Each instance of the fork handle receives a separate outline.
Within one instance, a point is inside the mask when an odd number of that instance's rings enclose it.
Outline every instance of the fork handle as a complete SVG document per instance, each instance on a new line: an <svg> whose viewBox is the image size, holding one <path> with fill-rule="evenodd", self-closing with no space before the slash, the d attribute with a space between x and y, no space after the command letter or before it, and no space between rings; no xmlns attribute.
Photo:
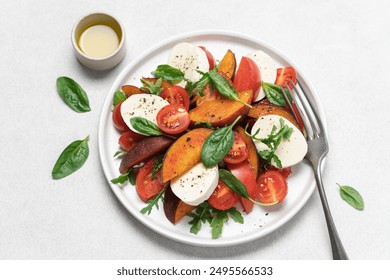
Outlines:
<svg viewBox="0 0 390 280"><path fill-rule="evenodd" d="M348 260L348 257L337 232L331 213L327 200L325 192L323 185L321 173L321 161L320 159L317 165L314 169L314 173L320 198L322 203L323 209L325 216L331 244L333 257L334 260Z"/></svg>

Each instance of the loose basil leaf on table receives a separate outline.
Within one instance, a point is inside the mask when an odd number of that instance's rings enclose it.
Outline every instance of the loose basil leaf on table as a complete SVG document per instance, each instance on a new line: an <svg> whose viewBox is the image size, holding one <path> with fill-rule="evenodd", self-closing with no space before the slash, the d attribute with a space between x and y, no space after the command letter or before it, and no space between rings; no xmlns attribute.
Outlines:
<svg viewBox="0 0 390 280"><path fill-rule="evenodd" d="M352 187L350 186L343 186L339 184L336 184L339 186L340 190L340 195L342 198L344 200L350 205L356 209L359 210L363 210L365 205L364 206L364 201L362 197L358 191Z"/></svg>
<svg viewBox="0 0 390 280"><path fill-rule="evenodd" d="M89 104L89 100L87 94L79 84L72 79L64 76L57 78L56 84L57 90L59 94L65 103L73 110L80 113L87 112L91 111Z"/></svg>
<svg viewBox="0 0 390 280"><path fill-rule="evenodd" d="M88 136L83 140L77 140L68 145L63 151L57 160L53 168L52 173L52 179L60 179L65 177L73 173L82 167L86 161L89 155L89 148L88 144L89 136Z"/></svg>

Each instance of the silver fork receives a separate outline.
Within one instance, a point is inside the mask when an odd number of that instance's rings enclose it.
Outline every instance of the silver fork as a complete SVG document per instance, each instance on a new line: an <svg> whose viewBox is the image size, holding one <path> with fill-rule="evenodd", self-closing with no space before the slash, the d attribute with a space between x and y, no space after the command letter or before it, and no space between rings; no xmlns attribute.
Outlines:
<svg viewBox="0 0 390 280"><path fill-rule="evenodd" d="M281 87L284 96L290 109L299 124L298 117L288 97L289 94L298 107L304 123L308 147L308 151L305 158L309 160L312 165L317 186L326 220L328 230L332 249L333 259L338 260L347 260L348 258L338 234L331 213L327 200L322 180L321 169L322 160L324 159L329 150L327 136L322 122L319 116L317 108L313 105L314 101L311 96L307 95L299 80L297 86L290 80L285 83L285 87ZM292 89L291 91L288 85L291 85Z"/></svg>

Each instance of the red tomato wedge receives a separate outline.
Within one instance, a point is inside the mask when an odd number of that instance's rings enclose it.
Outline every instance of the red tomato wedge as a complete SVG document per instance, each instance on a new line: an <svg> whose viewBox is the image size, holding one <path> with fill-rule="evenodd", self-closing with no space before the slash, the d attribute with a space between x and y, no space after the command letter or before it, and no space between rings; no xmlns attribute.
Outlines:
<svg viewBox="0 0 390 280"><path fill-rule="evenodd" d="M282 202L287 195L288 189L286 178L279 172L270 170L271 171L267 171L260 176L257 181L256 198L259 202L266 203Z"/></svg>
<svg viewBox="0 0 390 280"><path fill-rule="evenodd" d="M251 59L247 57L242 57L235 75L234 82L234 87L237 91L241 91L252 90L253 92L253 100L255 100L260 90L261 82L261 76L260 71L256 63Z"/></svg>
<svg viewBox="0 0 390 280"><path fill-rule="evenodd" d="M271 171L275 171L280 173L283 177L287 179L288 177L292 172L292 171L291 167L288 167L280 169L273 166L267 166L267 170Z"/></svg>
<svg viewBox="0 0 390 280"><path fill-rule="evenodd" d="M224 157L224 161L229 164L236 164L241 162L247 159L249 155L249 152L247 147L244 141L239 133L235 131L233 131L234 135L234 140L232 148L229 150L228 154Z"/></svg>
<svg viewBox="0 0 390 280"><path fill-rule="evenodd" d="M189 127L190 123L190 118L188 113L181 105L177 104L171 104L163 107L158 113L156 117L158 127L164 132L170 134L177 134L185 131Z"/></svg>
<svg viewBox="0 0 390 280"><path fill-rule="evenodd" d="M232 208L239 200L239 196L235 193L220 180L219 181L217 187L208 199L209 204L216 209L221 210L226 210Z"/></svg>
<svg viewBox="0 0 390 280"><path fill-rule="evenodd" d="M170 87L165 89L161 92L160 97L166 100L171 104L177 104L182 105L188 112L189 108L190 102L189 96L187 92L183 87L177 86L172 86Z"/></svg>
<svg viewBox="0 0 390 280"><path fill-rule="evenodd" d="M112 116L114 125L116 129L117 129L121 132L125 132L125 131L129 130L128 126L127 126L122 117L121 112L121 106L123 102L123 101L119 103L114 107L114 108Z"/></svg>
<svg viewBox="0 0 390 280"><path fill-rule="evenodd" d="M134 132L130 130L126 131L127 132L122 133L118 141L118 143L124 151L128 151L132 149L139 141L145 138L145 136Z"/></svg>
<svg viewBox="0 0 390 280"><path fill-rule="evenodd" d="M153 180L152 177L153 169L156 163L156 158L152 158L143 165L140 169L136 177L136 190L141 200L145 202L154 198L165 186L161 182L161 169L157 172L155 177Z"/></svg>
<svg viewBox="0 0 390 280"><path fill-rule="evenodd" d="M257 198L256 197L256 191L257 187L256 178L252 168L251 167L247 161L246 161L236 164L227 164L228 168L234 176L244 184L247 189L249 196L253 199ZM247 214L251 212L254 204L249 200L245 198L241 197L240 196L240 201L244 209L244 210Z"/></svg>
<svg viewBox="0 0 390 280"><path fill-rule="evenodd" d="M288 82L290 79L295 85L297 82L297 77L296 72L294 68L289 66L289 67L282 68L278 68L277 71L277 76L275 81L275 85L279 85L280 86L285 87L285 82ZM292 89L292 86L289 84L288 86Z"/></svg>
<svg viewBox="0 0 390 280"><path fill-rule="evenodd" d="M212 54L203 46L199 46L199 48L201 48L205 53L207 57L209 64L209 70L213 69L215 66L215 60Z"/></svg>

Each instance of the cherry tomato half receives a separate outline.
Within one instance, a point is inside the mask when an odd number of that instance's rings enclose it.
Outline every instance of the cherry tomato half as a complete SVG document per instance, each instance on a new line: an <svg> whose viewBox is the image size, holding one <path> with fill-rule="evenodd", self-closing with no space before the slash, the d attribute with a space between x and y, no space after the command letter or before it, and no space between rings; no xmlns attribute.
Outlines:
<svg viewBox="0 0 390 280"><path fill-rule="evenodd" d="M247 159L249 155L249 152L247 147L243 139L239 133L235 131L233 131L234 137L234 142L232 147L224 158L224 162L231 164L236 164L241 162Z"/></svg>
<svg viewBox="0 0 390 280"><path fill-rule="evenodd" d="M152 179L152 175L153 169L156 163L156 158L152 158L143 165L140 169L136 177L136 190L141 200L145 202L154 198L165 186L161 182L161 169L157 171L156 175L154 179Z"/></svg>
<svg viewBox="0 0 390 280"><path fill-rule="evenodd" d="M164 132L170 134L177 134L182 132L186 130L189 126L190 122L190 118L188 113L181 105L177 104L171 104L163 107L158 113L156 118L158 127Z"/></svg>
<svg viewBox="0 0 390 280"><path fill-rule="evenodd" d="M285 178L279 172L270 170L271 171L267 171L260 176L257 181L256 199L263 203L273 203L278 201L279 203L283 201L287 194L288 190L287 182Z"/></svg>
<svg viewBox="0 0 390 280"><path fill-rule="evenodd" d="M257 198L256 197L256 190L257 186L255 174L254 174L253 170L247 161L243 161L243 162L236 164L228 164L227 166L228 168L235 177L242 182L247 189L249 196L253 199ZM243 205L244 210L247 214L251 212L254 204L249 200L245 198L241 197L240 196L240 200L242 207Z"/></svg>
<svg viewBox="0 0 390 280"><path fill-rule="evenodd" d="M172 86L170 87L165 89L161 92L160 97L166 100L171 104L179 104L183 106L188 112L189 108L190 102L189 96L186 90L183 88L179 86Z"/></svg>
<svg viewBox="0 0 390 280"><path fill-rule="evenodd" d="M273 166L267 166L267 170L270 170L278 172L285 178L287 179L289 175L290 175L292 171L291 167L288 167L280 169Z"/></svg>
<svg viewBox="0 0 390 280"><path fill-rule="evenodd" d="M261 74L259 69L256 63L251 59L247 57L242 57L235 75L234 82L234 88L238 91L252 90L253 94L253 99L251 100L256 100L256 96L257 97L260 90L261 80Z"/></svg>
<svg viewBox="0 0 390 280"><path fill-rule="evenodd" d="M295 85L297 83L296 72L294 68L292 67L286 67L284 68L278 68L277 71L277 75L275 83L275 85L279 85L280 86L285 87L285 82L287 82L290 80L292 80ZM292 85L288 85L291 89L292 87Z"/></svg>
<svg viewBox="0 0 390 280"><path fill-rule="evenodd" d="M130 129L128 127L122 118L121 111L121 106L123 102L124 101L122 101L115 106L112 115L113 121L115 128L119 130L120 132L124 132Z"/></svg>
<svg viewBox="0 0 390 280"><path fill-rule="evenodd" d="M223 181L219 180L217 187L208 199L209 204L216 209L221 210L225 210L229 209L235 205L239 200L239 196L223 183Z"/></svg>
<svg viewBox="0 0 390 280"><path fill-rule="evenodd" d="M130 130L121 134L120 139L119 137L118 143L124 151L128 151L132 149L139 141L145 138L145 136L134 132Z"/></svg>

